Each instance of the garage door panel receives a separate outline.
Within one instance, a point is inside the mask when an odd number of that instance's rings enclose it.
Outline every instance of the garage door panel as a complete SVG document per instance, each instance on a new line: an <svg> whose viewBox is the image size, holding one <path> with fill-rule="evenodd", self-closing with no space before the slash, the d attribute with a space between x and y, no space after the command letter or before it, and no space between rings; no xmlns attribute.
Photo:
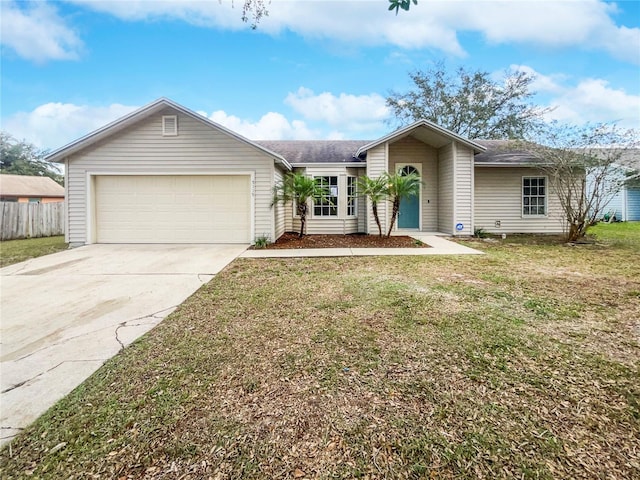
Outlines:
<svg viewBox="0 0 640 480"><path fill-rule="evenodd" d="M96 241L102 243L249 243L251 218L250 179L248 175L230 176L97 176L95 183L95 211Z"/></svg>

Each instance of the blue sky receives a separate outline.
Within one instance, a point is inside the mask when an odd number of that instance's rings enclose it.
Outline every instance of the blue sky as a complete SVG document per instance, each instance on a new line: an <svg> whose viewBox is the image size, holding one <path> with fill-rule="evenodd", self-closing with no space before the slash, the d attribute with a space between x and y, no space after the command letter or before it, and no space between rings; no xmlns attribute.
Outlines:
<svg viewBox="0 0 640 480"><path fill-rule="evenodd" d="M391 90L404 91L412 86L407 73L443 61L453 69L459 66L491 72L496 78L509 69L526 70L535 76L536 104L555 107L549 118L574 123L616 121L624 127L640 128L640 1L609 2L598 0L502 0L422 0L408 12L388 13L386 0L358 1L271 0L269 14L254 30L240 20L242 0L188 0L95 0L25 1L1 0L1 129L46 149L57 148L159 97L167 97L253 139L374 139L392 130L390 114L383 101Z"/></svg>

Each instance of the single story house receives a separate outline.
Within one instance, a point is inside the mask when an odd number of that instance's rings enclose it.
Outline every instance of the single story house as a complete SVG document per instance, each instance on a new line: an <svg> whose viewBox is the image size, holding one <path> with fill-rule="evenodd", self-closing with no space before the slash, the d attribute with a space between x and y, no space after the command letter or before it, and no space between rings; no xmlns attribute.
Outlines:
<svg viewBox="0 0 640 480"><path fill-rule="evenodd" d="M358 196L357 179L364 175L374 177L386 171L416 172L423 182L418 198L403 203L394 233L427 232L468 236L478 228L497 233L535 232L561 233L565 226L559 204L545 176L534 167L532 158L521 152L504 152L499 142L466 139L427 120L420 121L373 141L252 141L164 97L49 154L46 159L65 164L67 206L67 240L72 246L93 243L251 243L262 235L273 241L287 231L293 231L300 225L292 205L272 205L273 189L289 171L298 171L317 178L327 189L327 196L311 204L306 233L378 233L367 198ZM391 210L385 203L379 209L383 228L389 225Z"/></svg>
<svg viewBox="0 0 640 480"><path fill-rule="evenodd" d="M0 201L5 202L34 203L46 203L63 202L65 198L65 189L51 178L43 176L32 176L8 174L0 174Z"/></svg>

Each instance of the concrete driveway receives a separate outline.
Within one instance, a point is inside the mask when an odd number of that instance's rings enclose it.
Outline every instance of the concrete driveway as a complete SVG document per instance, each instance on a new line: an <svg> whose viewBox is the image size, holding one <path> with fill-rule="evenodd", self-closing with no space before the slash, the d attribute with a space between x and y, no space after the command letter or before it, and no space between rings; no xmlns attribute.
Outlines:
<svg viewBox="0 0 640 480"><path fill-rule="evenodd" d="M249 245L90 245L30 260L0 269L0 384L1 388L0 403L1 442L5 443L88 377L113 355L157 324L189 296L245 250Z"/></svg>

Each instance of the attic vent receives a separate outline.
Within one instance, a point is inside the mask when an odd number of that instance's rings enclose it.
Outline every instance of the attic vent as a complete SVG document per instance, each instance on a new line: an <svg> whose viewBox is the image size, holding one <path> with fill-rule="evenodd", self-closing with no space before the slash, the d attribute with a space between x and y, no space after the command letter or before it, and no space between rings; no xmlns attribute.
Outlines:
<svg viewBox="0 0 640 480"><path fill-rule="evenodd" d="M177 115L172 115L170 116L162 116L162 131L163 136L177 136L178 134Z"/></svg>

